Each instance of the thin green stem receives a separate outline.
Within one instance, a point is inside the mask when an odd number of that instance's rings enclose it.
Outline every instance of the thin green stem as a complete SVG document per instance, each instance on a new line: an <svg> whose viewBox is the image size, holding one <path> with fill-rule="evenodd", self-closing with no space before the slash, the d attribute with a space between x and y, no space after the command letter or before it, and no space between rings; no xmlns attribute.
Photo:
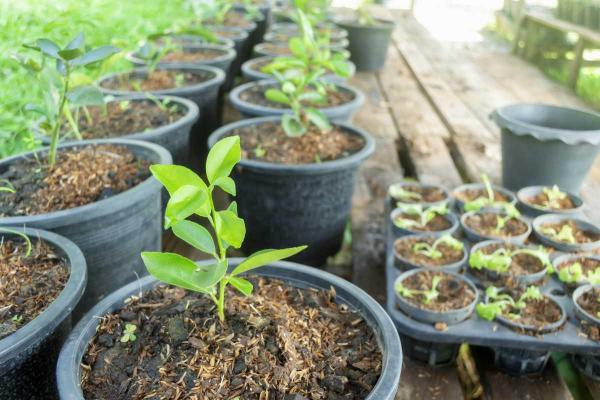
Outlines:
<svg viewBox="0 0 600 400"><path fill-rule="evenodd" d="M56 163L56 154L59 138L60 129L62 125L62 120L63 112L66 102L66 96L69 89L70 70L69 66L66 62L65 64L66 71L65 76L65 82L64 87L62 91L57 114L57 118L55 122L51 136L51 140L49 152L49 165L52 166Z"/></svg>

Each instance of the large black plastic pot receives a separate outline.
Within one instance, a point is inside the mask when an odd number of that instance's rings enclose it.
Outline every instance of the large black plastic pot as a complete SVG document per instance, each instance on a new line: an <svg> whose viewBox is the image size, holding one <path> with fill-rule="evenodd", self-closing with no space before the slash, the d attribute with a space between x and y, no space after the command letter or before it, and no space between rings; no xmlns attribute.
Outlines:
<svg viewBox="0 0 600 400"><path fill-rule="evenodd" d="M261 13L253 18L253 22L256 24L256 28L252 32L252 39L254 44L262 42L265 34L270 24L270 5L265 4L257 7L260 12ZM246 10L246 6L242 4L235 4L233 8L234 11L241 14L245 14Z"/></svg>
<svg viewBox="0 0 600 400"><path fill-rule="evenodd" d="M283 280L293 287L327 290L334 289L336 293L336 301L345 304L359 312L369 326L374 332L383 356L381 376L366 400L393 400L398 386L402 363L402 352L398 334L390 318L380 305L366 293L346 280L326 272L306 266L288 262L278 262L256 270L259 275ZM70 335L61 352L57 368L57 379L61 400L84 400L80 386L81 378L81 361L90 341L93 337L99 322L98 317L118 310L124 305L125 299L140 292L151 288L158 283L153 277L149 276L128 285L113 293L90 311L78 324ZM231 260L232 267L236 266L243 259L235 258Z"/></svg>
<svg viewBox="0 0 600 400"><path fill-rule="evenodd" d="M347 132L363 139L365 143L360 151L346 158L314 164L288 165L276 164L254 160L242 159L234 171L233 177L237 186L236 199L240 216L246 221L247 231L244 250L250 252L265 248L282 248L302 244L309 245L308 249L298 254L294 259L312 265L323 265L328 257L339 250L344 231L349 215L356 172L359 166L374 150L374 140L366 133L354 127L344 124L335 124ZM212 134L209 139L209 146L236 129L252 126L259 126L266 122L281 122L280 117L264 117L243 120L224 126Z"/></svg>
<svg viewBox="0 0 600 400"><path fill-rule="evenodd" d="M160 250L162 245L161 214L161 184L152 177L148 177L145 181L130 189L105 199L79 207L31 216L17 216L0 218L0 226L24 226L48 230L66 237L74 242L81 249L87 262L89 283L75 313L76 318L86 311L100 299L117 288L147 273L139 255L141 251L153 251ZM125 146L137 156L148 160L152 163L171 164L172 158L167 150L155 144L141 141L118 139L110 140L94 140L69 143L61 145L60 149L73 148L95 144L111 144ZM23 157L44 159L47 148L38 151L11 157L0 161L0 173L4 172L14 162Z"/></svg>
<svg viewBox="0 0 600 400"><path fill-rule="evenodd" d="M234 48L236 52L236 56L231 65L230 71L235 78L240 72L242 63L247 60L250 56L253 44L252 44L247 31L240 28L221 26L211 26L207 25L205 27L213 32L220 38L232 40L234 44Z"/></svg>
<svg viewBox="0 0 600 400"><path fill-rule="evenodd" d="M168 100L169 105L175 104L181 109L185 111L185 114L177 120L167 125L134 133L121 135L116 134L115 137L120 137L125 139L140 140L146 141L160 145L167 149L171 154L175 164L188 164L188 148L190 133L193 124L197 121L199 114L198 106L190 100L178 97L158 95L153 98L159 101ZM130 94L111 101L119 102L125 100L132 101L151 101L146 95L140 94ZM41 136L42 144L47 145L51 144L48 136Z"/></svg>
<svg viewBox="0 0 600 400"><path fill-rule="evenodd" d="M392 32L394 28L394 23L390 21L376 20L376 24L372 25L362 25L355 21L342 21L336 22L340 27L345 29L348 33L349 46L348 47L351 55L350 59L355 64L358 71L376 71L382 68L385 62Z"/></svg>
<svg viewBox="0 0 600 400"><path fill-rule="evenodd" d="M244 100L239 96L244 92L258 86L264 91L271 87L275 88L279 85L272 79L249 82L238 86L230 92L229 97L231 104L246 118L269 116L280 116L286 113L291 115L293 112L291 108L284 108L270 107L252 103ZM351 121L354 114L364 102L364 95L359 90L344 84L336 84L338 91L345 92L350 92L353 96L352 100L339 106L320 108L319 109L330 121L343 123Z"/></svg>
<svg viewBox="0 0 600 400"><path fill-rule="evenodd" d="M54 233L36 229L11 227L12 230L23 232L33 240L43 240L55 250L55 254L65 260L70 272L69 278L62 292L41 314L12 334L0 340L0 398L7 400L46 400L56 398L57 394L55 378L55 367L60 349L71 328L71 313L81 297L85 288L87 272L85 259L80 249L71 241ZM17 237L13 233L0 233L3 239Z"/></svg>
<svg viewBox="0 0 600 400"><path fill-rule="evenodd" d="M580 186L598 153L600 141L600 114L563 107L539 104L516 104L496 109L490 116L501 129L503 185L514 190L533 185L558 186L565 190L578 193Z"/></svg>
<svg viewBox="0 0 600 400"><path fill-rule="evenodd" d="M191 132L188 147L190 164L196 169L200 168L201 155L206 152L206 141L209 135L220 125L221 121L218 98L221 86L225 79L225 74L221 69L207 66L171 66L158 68L163 69L204 74L209 74L210 78L198 84L170 89L151 91L151 95L167 95L180 97L192 100L199 108L199 117ZM107 89L102 84L121 75L117 73L106 76L100 79L98 83L104 93L115 96L126 96L137 92ZM148 68L142 67L125 73L135 77L142 77L148 75Z"/></svg>

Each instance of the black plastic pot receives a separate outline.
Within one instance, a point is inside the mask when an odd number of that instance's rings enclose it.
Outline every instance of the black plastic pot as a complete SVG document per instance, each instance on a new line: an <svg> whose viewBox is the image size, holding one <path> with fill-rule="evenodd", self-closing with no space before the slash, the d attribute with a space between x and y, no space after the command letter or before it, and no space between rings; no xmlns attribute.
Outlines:
<svg viewBox="0 0 600 400"><path fill-rule="evenodd" d="M432 367L441 367L453 364L457 357L460 345L452 343L446 343L428 342L413 338L413 337L401 334L401 342L404 356L409 358L426 364Z"/></svg>
<svg viewBox="0 0 600 400"><path fill-rule="evenodd" d="M38 316L12 334L0 340L0 398L8 400L44 400L57 398L55 375L56 362L61 347L71 328L71 313L82 296L86 283L87 272L85 259L81 251L72 241L53 233L38 229L11 227L10 229L25 233L33 240L41 240L51 245L57 255L65 260L70 272L69 278L61 294ZM2 239L16 237L14 234L1 232Z"/></svg>
<svg viewBox="0 0 600 400"><path fill-rule="evenodd" d="M484 235L477 232L467 225L466 220L471 216L482 213L489 213L501 215L507 215L504 213L493 210L487 210L485 211L467 212L460 217L460 224L468 240L475 242L479 242L489 240L501 240L508 243L520 245L524 243L530 235L532 230L531 224L526 220L521 217L517 217L517 219L524 223L527 227L526 232L520 235L503 237L488 235Z"/></svg>
<svg viewBox="0 0 600 400"><path fill-rule="evenodd" d="M270 107L251 103L242 99L240 95L245 91L258 87L265 91L269 88L274 88L278 87L278 83L270 79L265 80L249 82L236 87L230 92L229 97L231 104L246 118L269 116L280 116L286 113L291 115L293 112L291 108L284 108ZM331 122L344 123L351 122L353 115L360 107L364 102L364 96L361 91L345 84L336 84L337 90L344 92L350 92L353 96L352 100L340 106L320 108L319 109Z"/></svg>
<svg viewBox="0 0 600 400"><path fill-rule="evenodd" d="M494 354L494 363L496 367L499 370L511 376L519 377L527 375L538 374L544 370L552 352L546 351L538 351L514 348L493 348Z"/></svg>
<svg viewBox="0 0 600 400"><path fill-rule="evenodd" d="M485 185L481 183L473 183L469 184L464 184L457 187L453 190L451 194L454 199L454 203L458 211L462 213L465 212L464 206L465 204L462 200L458 198L456 194L468 190L484 190L485 194ZM495 185L491 185L491 189L502 194L508 198L508 202L516 206L517 200L513 192L505 188ZM498 209L493 207L483 207L482 210L493 210Z"/></svg>
<svg viewBox="0 0 600 400"><path fill-rule="evenodd" d="M578 216L583 216L583 202L580 197L572 193L566 192L567 196L571 199L575 207L571 209L563 209L559 210L551 209L547 209L528 203L527 200L543 193L545 186L529 186L519 190L516 195L519 202L519 209L526 215L532 217L536 217L540 215L552 213L552 214L556 214Z"/></svg>
<svg viewBox="0 0 600 400"><path fill-rule="evenodd" d="M390 318L380 305L367 294L349 282L332 274L302 265L288 262L278 262L256 270L258 275L280 279L295 287L305 288L309 287L325 290L335 289L336 293L336 300L358 311L376 335L383 357L381 376L366 400L393 400L399 383L402 361L402 353L399 337ZM149 275L138 282L129 284L115 292L94 307L78 324L70 335L61 352L57 369L57 379L61 400L84 400L80 386L81 379L81 361L90 341L94 335L99 322L97 317L120 309L124 304L125 299L144 290L152 288L158 282ZM243 259L232 259L231 266L235 266Z"/></svg>
<svg viewBox="0 0 600 400"><path fill-rule="evenodd" d="M465 245L463 248L463 255L462 259L456 262L446 265L432 266L424 264L415 264L399 255L397 251L394 250L394 265L401 270L405 271L419 269L423 268L424 269L438 270L457 273L460 273L463 268L466 264L468 259L468 251ZM424 240L432 238L436 240L438 236L432 235L408 235L397 239L394 243L404 240L410 240L417 236L423 238Z"/></svg>
<svg viewBox="0 0 600 400"><path fill-rule="evenodd" d="M264 37L265 42L275 43L282 46L288 46L288 42L291 37L294 37L294 33L287 34L279 32L268 32ZM342 38L330 39L329 43L331 47L338 49L339 48L346 48L349 46L349 42L347 38L343 37ZM282 38L281 35L285 35L285 38Z"/></svg>
<svg viewBox="0 0 600 400"><path fill-rule="evenodd" d="M243 159L234 170L233 177L237 186L236 199L240 216L246 221L247 231L244 250L251 252L265 248L282 248L302 244L309 245L308 249L298 254L295 260L304 262L310 265L319 266L325 263L327 257L339 250L344 231L349 215L356 172L359 166L374 150L374 140L366 133L354 127L343 124L337 124L340 128L363 139L365 143L360 151L346 158L314 164L286 165ZM249 126L259 126L266 122L280 122L279 116L243 120L224 126L212 134L209 139L209 146L238 128Z"/></svg>
<svg viewBox="0 0 600 400"><path fill-rule="evenodd" d="M396 225L394 222L397 216L402 213L402 209L394 209L390 214L390 219L392 223L392 229L395 238L400 237L408 235L430 235L441 236L445 234L453 235L458 229L460 225L459 220L456 215L451 212L442 216L452 225L450 227L444 230L440 231L422 231L414 230L407 228L402 228Z"/></svg>
<svg viewBox="0 0 600 400"><path fill-rule="evenodd" d="M594 380L600 381L600 357L586 354L574 354L572 358L573 363L579 371ZM579 297L588 291L592 289L592 286L588 284L577 288L572 295L572 300L574 307L574 313L579 320L591 325L600 327L600 318L590 314L583 309L577 302Z"/></svg>
<svg viewBox="0 0 600 400"><path fill-rule="evenodd" d="M212 42L208 42L207 40L202 37L197 35L185 34L177 35L173 34L166 37L174 44L187 46L188 45L193 45L212 44L224 47L235 48L235 44L233 40L229 38L221 37L217 36L216 41ZM164 44L164 41L156 41L160 44Z"/></svg>
<svg viewBox="0 0 600 400"><path fill-rule="evenodd" d="M105 199L79 207L37 215L0 218L0 226L24 226L52 231L73 241L82 250L87 263L89 282L86 291L75 312L75 319L86 311L100 299L117 288L146 274L146 270L139 255L141 251L159 251L162 245L161 214L161 184L151 177L133 188ZM162 147L149 142L118 139L98 140L64 144L58 148L74 148L94 144L112 144L125 146L139 157L143 157L153 163L171 164L172 158L168 151ZM11 157L0 161L0 172L4 172L15 161L23 157L33 157L36 153L38 158L44 159L47 148L38 151Z"/></svg>
<svg viewBox="0 0 600 400"><path fill-rule="evenodd" d="M553 323L540 327L536 327L532 325L523 324L508 317L504 317L503 315L497 315L495 320L504 325L505 325L518 332L528 332L536 334L541 334L553 332L558 330L562 326L563 326L567 319L567 314L565 309L562 304L556 301L550 296L545 296L553 302L560 308L561 312L561 318L557 321ZM487 303L487 297L486 300Z"/></svg>
<svg viewBox="0 0 600 400"><path fill-rule="evenodd" d="M258 7L260 14L254 17L253 21L256 25L255 29L251 32L252 36L253 43L256 44L262 42L267 30L270 23L270 6L265 4ZM233 6L233 10L239 13L244 14L246 11L246 7L242 4L237 4Z"/></svg>
<svg viewBox="0 0 600 400"><path fill-rule="evenodd" d="M472 282L462 275L451 272L445 271L443 272L453 277L457 280L462 281L468 285L475 295L473 302L461 309L439 312L418 307L406 300L396 292L396 303L400 310L413 319L420 322L431 324L435 324L439 322L449 325L453 325L461 322L467 319L472 314L479 299L479 292ZM400 274L394 283L394 287L399 283L405 280L411 276L423 272L423 269L413 269Z"/></svg>
<svg viewBox="0 0 600 400"><path fill-rule="evenodd" d="M551 214L547 214L538 217L533 220L533 229L537 238L545 245L553 247L559 251L570 252L582 252L591 251L600 248L600 239L594 242L570 244L556 241L544 234L541 230L543 225L559 223L566 220L574 220L579 229L590 231L600 236L600 228L593 224L583 219L567 215Z"/></svg>
<svg viewBox="0 0 600 400"><path fill-rule="evenodd" d="M533 185L558 186L572 192L578 193L580 186L598 153L600 141L600 114L563 107L538 104L517 104L496 109L490 116L501 129L503 180L503 185L514 190Z"/></svg>
<svg viewBox="0 0 600 400"><path fill-rule="evenodd" d="M278 22L272 24L270 31L275 33L279 33L286 34L292 36L299 36L299 29L297 24L293 22ZM336 25L331 24L326 26L330 27L329 32L329 36L331 40L336 40L346 38L348 37L348 32L344 29L336 26Z"/></svg>
<svg viewBox="0 0 600 400"><path fill-rule="evenodd" d="M241 69L242 75L246 81L255 81L267 79L273 79L273 76L255 69L254 67L257 63L261 62L274 60L276 58L273 56L263 56L248 60L242 64ZM347 81L347 79L336 75L332 73L328 73L323 76L323 80L337 84L343 83ZM351 61L347 61L350 69L350 76L354 76L356 69L355 65Z"/></svg>
<svg viewBox="0 0 600 400"><path fill-rule="evenodd" d="M178 97L159 95L152 99L157 100L168 100L171 104L175 103L185 111L185 114L179 119L167 125L152 129L145 130L140 132L122 135L114 135L117 137L134 140L141 140L161 145L171 153L174 164L188 164L188 147L190 135L190 131L193 125L198 119L199 114L198 107L195 103L187 99ZM132 94L113 100L119 102L124 100L133 101L151 101L148 97L142 94ZM40 136L41 140L44 145L49 145L50 141L49 136ZM77 140L68 140L69 143Z"/></svg>
<svg viewBox="0 0 600 400"><path fill-rule="evenodd" d="M351 55L350 59L355 63L358 71L376 71L381 69L385 62L392 32L395 26L393 22L378 19L374 25L362 25L355 21L341 21L337 22L338 26L344 28L348 33L349 46L348 47Z"/></svg>
<svg viewBox="0 0 600 400"><path fill-rule="evenodd" d="M185 98L194 102L199 107L199 117L192 129L188 146L188 157L194 170L198 170L203 167L201 162L202 156L206 151L206 141L208 137L221 123L218 98L221 86L225 79L225 73L220 69L214 67L204 66L187 66L183 67L171 66L158 68L163 69L209 74L210 78L204 82L194 85L149 92L153 95L167 95ZM116 96L123 96L133 94L137 92L107 89L102 87L103 83L122 74L117 73L103 77L97 83L105 94ZM149 70L145 67L135 69L127 73L139 77L146 76Z"/></svg>
<svg viewBox="0 0 600 400"><path fill-rule="evenodd" d="M220 38L232 40L234 44L234 48L236 52L236 56L231 65L230 71L234 77L239 75L242 63L248 59L251 53L253 44L252 44L247 31L240 28L221 26L207 26L206 27L215 33Z"/></svg>

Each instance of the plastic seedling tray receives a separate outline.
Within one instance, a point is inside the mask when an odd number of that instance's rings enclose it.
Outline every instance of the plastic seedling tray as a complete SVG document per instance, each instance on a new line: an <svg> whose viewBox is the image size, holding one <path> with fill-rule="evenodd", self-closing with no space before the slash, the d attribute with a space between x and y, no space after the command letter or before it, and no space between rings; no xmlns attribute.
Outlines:
<svg viewBox="0 0 600 400"><path fill-rule="evenodd" d="M386 309L401 334L426 342L454 344L465 343L496 348L505 348L522 349L536 351L559 351L591 355L600 355L600 344L581 335L580 323L574 314L572 302L570 295L566 293L561 283L555 279L548 277L540 288L541 292L561 304L567 312L567 320L563 327L557 331L535 336L518 333L496 321L487 321L479 317L475 312L466 320L460 323L448 326L446 330L442 331L438 330L431 324L422 323L411 318L399 310L396 304L396 295L394 289L394 281L402 272L394 266L394 236L390 219L386 218L386 281L387 298ZM464 274L480 288L480 299L483 299L483 292L479 283L473 276L469 275L468 271ZM386 201L386 215L389 215L391 204L389 197Z"/></svg>

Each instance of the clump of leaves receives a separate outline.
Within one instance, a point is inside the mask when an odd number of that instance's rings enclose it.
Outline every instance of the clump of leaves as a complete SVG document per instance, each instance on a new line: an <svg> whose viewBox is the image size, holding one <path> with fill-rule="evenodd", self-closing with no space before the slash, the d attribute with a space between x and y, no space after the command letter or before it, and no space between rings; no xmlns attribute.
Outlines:
<svg viewBox="0 0 600 400"><path fill-rule="evenodd" d="M495 193L488 176L485 174L481 174L481 180L484 186L486 196L481 196L473 200L466 202L464 206L465 211L478 211L484 208L497 208L506 211L507 213L510 212L510 206L514 207L513 205L508 203L504 201L495 201Z"/></svg>
<svg viewBox="0 0 600 400"><path fill-rule="evenodd" d="M477 304L476 309L477 314L482 318L490 321L494 320L497 316L509 311L506 315L511 318L516 319L520 318L520 311L526 307L528 302L542 299L542 295L537 286L529 286L519 297L516 301L509 294L501 292L498 288L491 286L486 289L487 302Z"/></svg>
<svg viewBox="0 0 600 400"><path fill-rule="evenodd" d="M418 295L422 296L422 300L423 304L428 304L437 299L439 295L437 288L442 279L442 277L438 275L434 275L432 279L430 288L422 290L411 289L403 285L400 281L396 283L395 288L396 292L402 297L411 298Z"/></svg>
<svg viewBox="0 0 600 400"><path fill-rule="evenodd" d="M56 150L58 145L60 130L66 120L78 138L81 138L77 125L77 119L73 115L70 109L94 105L104 105L104 98L101 92L97 87L87 84L77 85L73 78L74 74L84 68L104 60L121 50L113 46L103 46L87 51L85 47L85 35L80 33L62 48L54 42L46 38L39 39L31 44L25 44L24 47L40 52L45 58L55 61L55 71L43 67L45 62L39 63L29 58L21 60L23 66L33 73L43 75L49 86L44 95L45 104L43 106L30 104L25 106L25 110L41 114L43 118L38 127L51 137L50 148L48 154L48 165L53 166L56 160Z"/></svg>
<svg viewBox="0 0 600 400"><path fill-rule="evenodd" d="M503 207L504 211L497 214L496 219L496 225L494 229L497 234L502 234L503 230L506 226L506 224L509 220L520 217L520 213L514 205L509 203L503 203Z"/></svg>
<svg viewBox="0 0 600 400"><path fill-rule="evenodd" d="M214 191L217 187L233 196L237 193L234 180L229 176L241 157L240 140L237 135L219 140L211 149L207 157L206 165L207 183L198 175L186 167L175 165L154 165L150 167L152 173L165 187L170 195L165 214L165 229L171 229L176 236L200 251L212 257L214 263L200 267L193 261L176 253L158 252L143 252L142 258L149 272L159 280L163 282L208 295L214 301L220 321L225 320L225 298L226 288L229 284L248 297L253 291L253 284L239 275L265 265L295 255L307 246L302 246L284 249L271 249L259 251L249 256L228 273L229 263L225 253L229 247L240 248L244 241L246 230L244 220L237 215L237 204L233 201L227 209L217 211L213 197ZM209 223L212 233L202 225L188 219L194 216L205 218Z"/></svg>
<svg viewBox="0 0 600 400"><path fill-rule="evenodd" d="M360 25L375 25L375 20L372 15L371 9L374 4L374 0L361 0L361 1L356 11L358 21Z"/></svg>
<svg viewBox="0 0 600 400"><path fill-rule="evenodd" d="M542 227L540 232L547 236L551 239L557 242L565 243L570 244L576 244L577 242L575 238L572 226L566 224L561 227L561 229L557 231L554 227Z"/></svg>
<svg viewBox="0 0 600 400"><path fill-rule="evenodd" d="M389 187L388 193L391 197L401 202L406 201L414 202L422 200L422 196L420 193L411 191L406 189L404 185L400 184L394 184Z"/></svg>
<svg viewBox="0 0 600 400"><path fill-rule="evenodd" d="M588 271L587 274L584 273L583 268L580 262L575 262L564 268L559 269L558 273L558 277L560 281L570 284L576 284L583 281L587 282L595 286L600 285L600 268L597 268L593 271Z"/></svg>
<svg viewBox="0 0 600 400"><path fill-rule="evenodd" d="M402 212L394 220L394 224L399 227L404 229L421 228L425 228L429 222L439 215L445 215L450 212L448 208L445 204L424 208L419 204L402 204L398 209ZM417 220L401 216L404 214L417 217Z"/></svg>
<svg viewBox="0 0 600 400"><path fill-rule="evenodd" d="M543 193L547 196L547 200L543 201L542 206L549 209L561 209L561 201L565 200L568 196L568 194L561 191L557 185L552 186L554 187L543 187Z"/></svg>
<svg viewBox="0 0 600 400"><path fill-rule="evenodd" d="M129 342L133 342L138 338L135 334L137 327L136 325L129 323L127 323L123 332L123 334L120 339L120 342L125 343Z"/></svg>
<svg viewBox="0 0 600 400"><path fill-rule="evenodd" d="M433 260L440 259L444 254L439 250L439 246L443 244L455 250L463 250L464 244L460 241L456 239L452 236L448 234L444 234L435 240L431 245L426 242L418 242L413 245L412 250L414 253L421 254Z"/></svg>
<svg viewBox="0 0 600 400"><path fill-rule="evenodd" d="M137 55L145 61L149 74L155 71L163 57L172 52L180 50L182 46L174 42L170 36L164 36L165 40L159 45L152 41L144 41L137 51ZM139 88L138 91L142 91Z"/></svg>
<svg viewBox="0 0 600 400"><path fill-rule="evenodd" d="M469 264L471 268L479 270L485 269L491 271L499 273L504 273L508 272L512 263L512 258L520 254L527 254L538 259L544 267L551 271L552 267L549 254L541 245L538 249L524 248L520 248L513 250L503 247L498 248L494 252L487 254L481 249L471 252L469 259Z"/></svg>

